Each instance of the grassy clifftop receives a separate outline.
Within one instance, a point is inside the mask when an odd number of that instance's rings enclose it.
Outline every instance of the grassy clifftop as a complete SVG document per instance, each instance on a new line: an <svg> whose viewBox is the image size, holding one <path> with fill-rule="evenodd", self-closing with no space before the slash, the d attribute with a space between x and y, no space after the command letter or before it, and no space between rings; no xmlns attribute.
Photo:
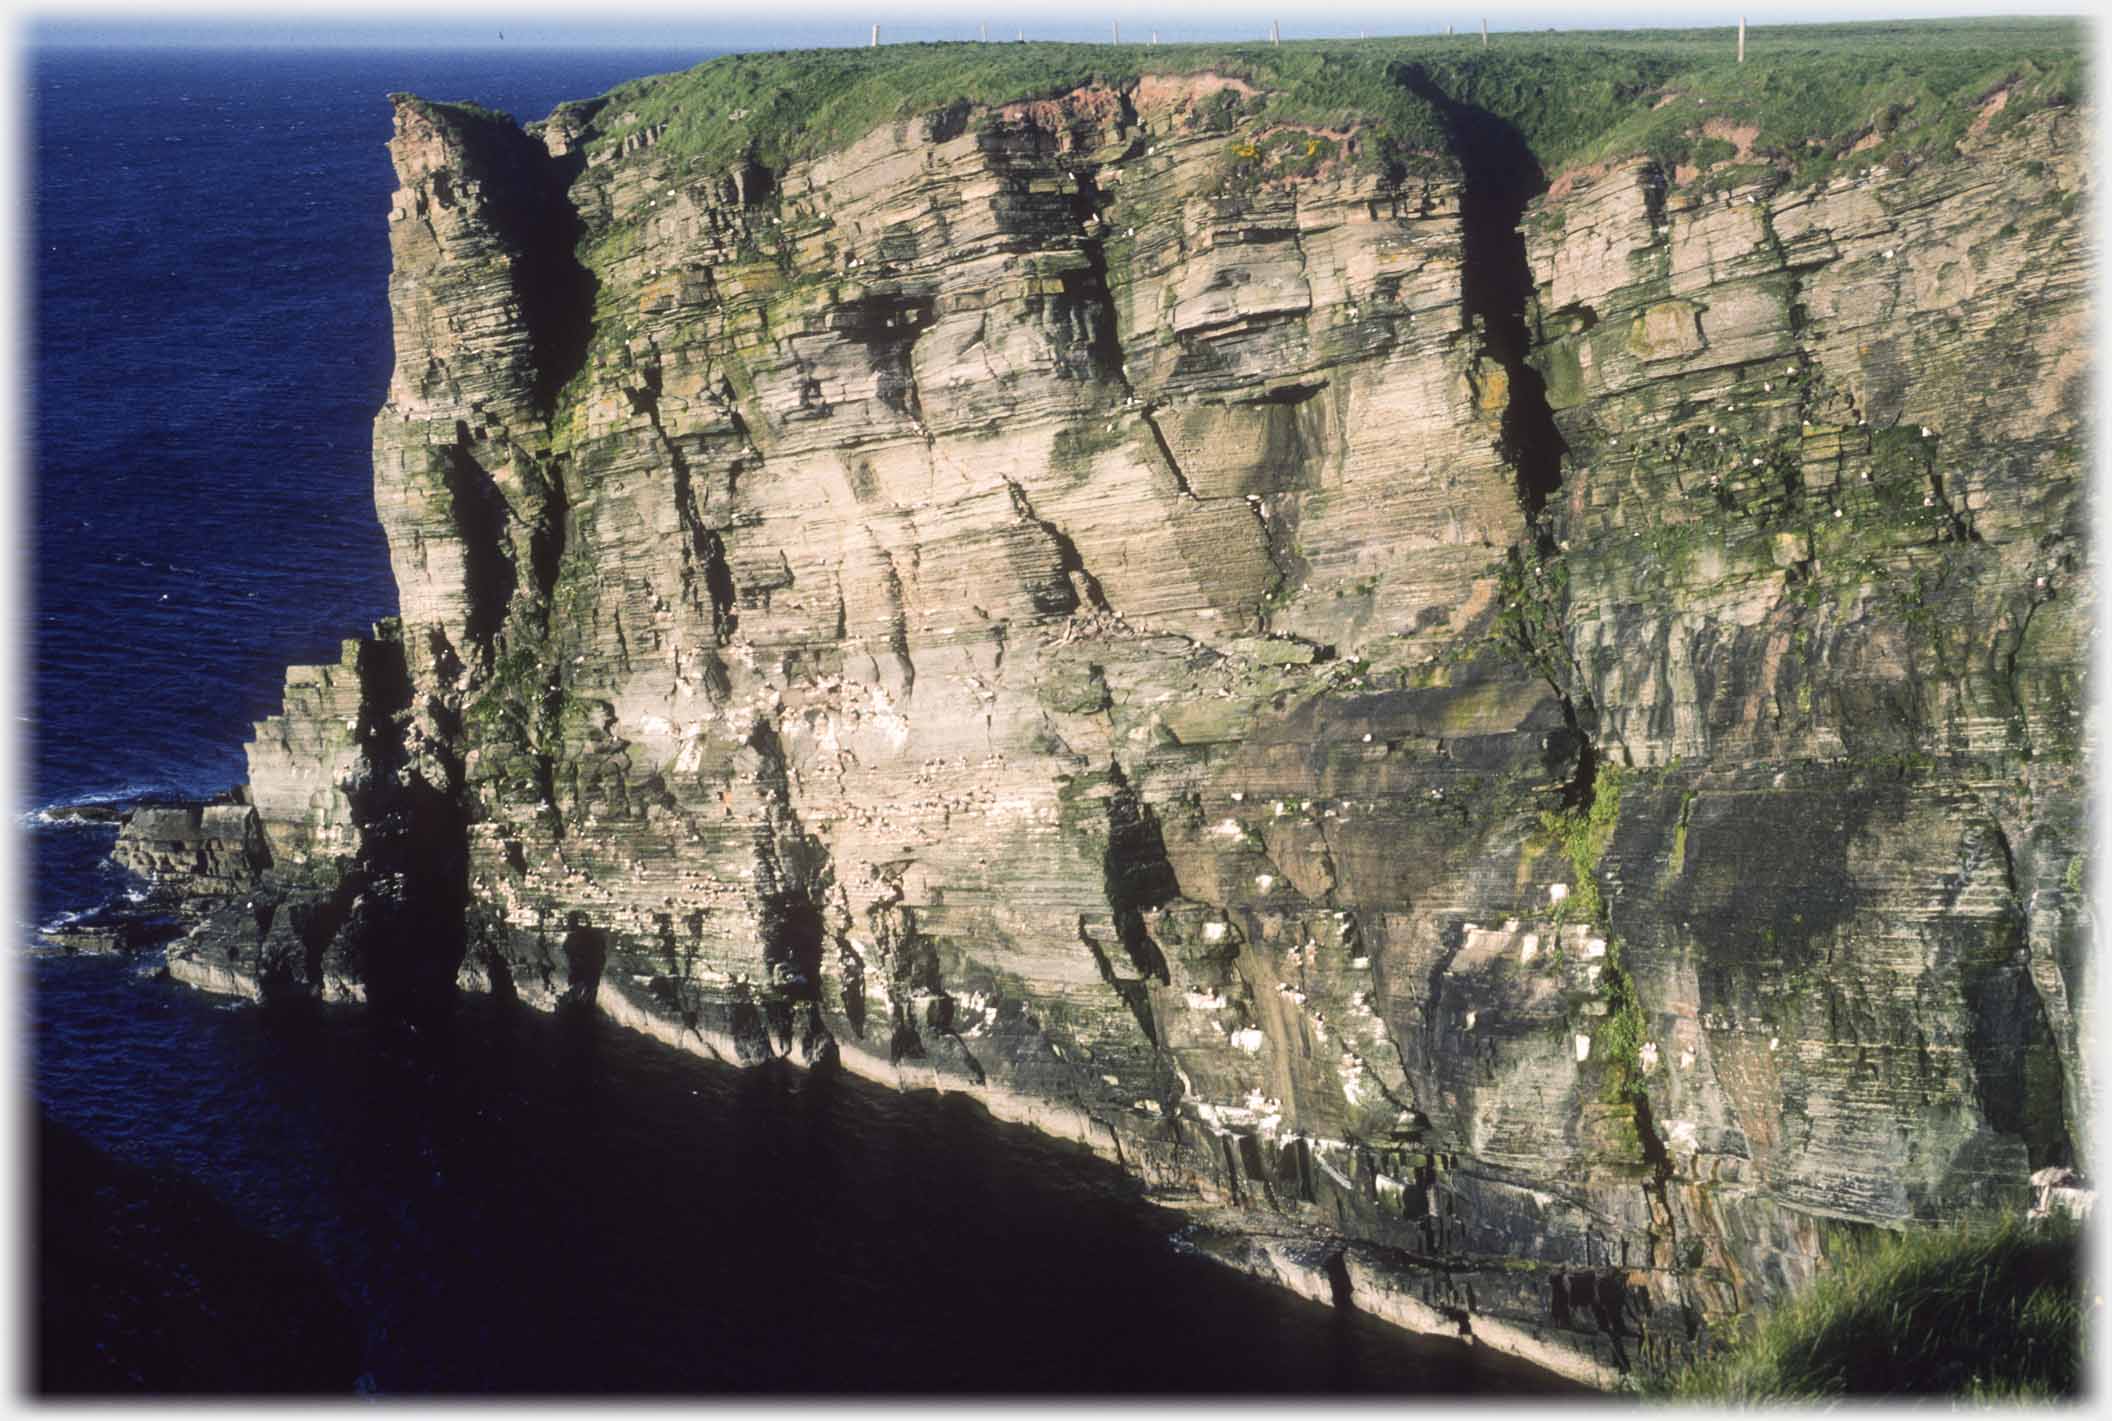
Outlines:
<svg viewBox="0 0 2112 1421"><path fill-rule="evenodd" d="M2075 20L2004 19L1770 27L1750 31L1748 63L1737 65L1729 29L1494 36L1486 50L1474 36L1228 45L922 44L726 56L681 73L626 83L596 102L598 143L613 143L638 126L666 124L661 151L709 170L746 157L772 168L846 144L879 124L960 103L987 104L1053 96L1090 83L1125 84L1144 74L1216 73L1241 78L1266 92L1266 120L1327 126L1369 124L1368 160L1390 162L1446 149L1442 118L1406 82L1416 72L1451 99L1492 112L1515 126L1550 175L1577 164L1644 152L1670 163L1720 157L1735 144L1704 129L1752 129L1750 154L1808 182L1853 155L1854 164L1942 158L2000 93L2004 104L1988 121L2001 127L2049 105L2083 101L2086 30Z"/></svg>

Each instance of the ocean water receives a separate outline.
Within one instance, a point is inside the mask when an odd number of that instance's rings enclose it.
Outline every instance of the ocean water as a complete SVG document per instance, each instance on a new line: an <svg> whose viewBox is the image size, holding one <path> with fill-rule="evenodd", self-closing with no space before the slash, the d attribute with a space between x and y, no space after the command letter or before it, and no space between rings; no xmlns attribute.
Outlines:
<svg viewBox="0 0 2112 1421"><path fill-rule="evenodd" d="M392 364L387 292L390 91L481 100L528 120L629 78L698 63L707 52L502 50L464 52L34 49L27 67L31 414L29 526L33 535L26 810L88 799L210 794L239 781L250 723L276 712L286 664L336 660L339 642L396 608L371 494L368 433ZM106 888L75 831L37 838L29 908L39 923Z"/></svg>
<svg viewBox="0 0 2112 1421"><path fill-rule="evenodd" d="M348 1011L262 1012L155 980L151 964L34 952L33 931L126 890L105 864L109 828L49 823L39 811L81 801L211 793L240 780L250 723L274 712L286 664L335 658L337 643L395 608L369 487L368 432L391 362L386 304L389 90L482 101L528 119L627 78L697 63L697 51L50 51L28 62L32 399L29 802L14 808L30 877L16 939L32 1034L26 1082L47 1146L37 1151L38 1246L29 1307L49 1388L434 1392L1527 1392L1557 1387L1551 1378L1493 1355L1306 1303L1184 1251L1173 1217L1082 1151L1003 1126L961 1099L896 1094L845 1077L713 1067L589 1018L546 1018L472 1000L420 1035Z"/></svg>

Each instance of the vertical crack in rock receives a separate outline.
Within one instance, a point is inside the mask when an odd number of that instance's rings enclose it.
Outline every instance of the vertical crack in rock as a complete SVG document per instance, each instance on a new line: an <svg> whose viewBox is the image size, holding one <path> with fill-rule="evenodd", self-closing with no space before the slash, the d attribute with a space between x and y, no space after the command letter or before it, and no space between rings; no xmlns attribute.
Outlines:
<svg viewBox="0 0 2112 1421"><path fill-rule="evenodd" d="M1437 1059L1441 1053L1438 1048L1445 977L1465 945L1465 932L1459 923L1451 923L1442 928L1439 935L1440 954L1429 970L1424 1018L1424 1033L1427 1039L1424 1054L1425 1059ZM1402 1053L1404 1063L1408 1058Z"/></svg>
<svg viewBox="0 0 2112 1421"><path fill-rule="evenodd" d="M554 407L558 393L583 366L592 336L596 280L575 255L583 224L568 191L587 163L584 150L553 156L543 144L510 121L450 107L448 124L459 147L462 172L476 181L482 204L481 217L509 256L509 283L529 340L533 373L531 389L536 407L547 415ZM444 170L432 175L436 189L445 190L448 176Z"/></svg>
<svg viewBox="0 0 2112 1421"><path fill-rule="evenodd" d="M693 988L701 952L700 914L688 914L693 927L686 944L678 934L672 912L652 914L653 931L666 972L649 980L648 989L656 999L676 1013L684 1031L701 1036L698 1030L700 1016L688 994Z"/></svg>
<svg viewBox="0 0 2112 1421"><path fill-rule="evenodd" d="M1256 607L1256 627L1264 633L1269 632L1273 609L1291 599L1291 571L1279 555L1276 536L1260 497L1246 500L1264 553L1271 569L1271 582L1263 591Z"/></svg>
<svg viewBox="0 0 2112 1421"><path fill-rule="evenodd" d="M411 210L421 221L424 242L450 262L481 266L499 279L521 341L499 353L506 371L495 394L508 404L520 400L547 418L561 390L583 366L592 335L597 280L575 255L583 224L569 190L586 165L583 150L557 155L507 117L461 105L435 104L401 92L389 96L397 111L397 140L391 145L400 176L419 190ZM466 376L481 383L496 370ZM434 220L435 207L451 213L446 220Z"/></svg>
<svg viewBox="0 0 2112 1421"><path fill-rule="evenodd" d="M1990 930L1968 929L1957 937L1963 993L1968 1007L1966 1046L1982 1111L1991 1127L2024 1140L2032 1169L2073 1161L2073 1137L2068 1123L2062 1064L2046 1006L2028 965L2029 914L2019 891L2014 851L2000 823L1989 815L1965 835L1945 907L1953 910L1987 877L1999 881L1999 917Z"/></svg>
<svg viewBox="0 0 2112 1421"><path fill-rule="evenodd" d="M684 596L701 610L708 600L713 638L718 647L727 644L737 626L736 591L725 553L722 533L704 523L689 462L663 426L659 414L659 368L647 367L641 386L626 391L634 411L645 415L669 462L677 513L687 538L682 547L681 577ZM726 680L722 665L707 681L716 688ZM700 584L705 596L697 596Z"/></svg>
<svg viewBox="0 0 2112 1421"><path fill-rule="evenodd" d="M452 521L463 550L465 636L487 664L519 581L506 530L510 513L507 501L490 474L470 451L471 438L466 424L457 423L457 443L441 453L443 483L449 497Z"/></svg>
<svg viewBox="0 0 2112 1421"><path fill-rule="evenodd" d="M1507 396L1501 418L1500 454L1513 467L1528 537L1510 558L1519 596L1549 602L1541 618L1518 618L1512 632L1524 638L1523 650L1559 696L1566 728L1580 749L1576 769L1563 794L1564 806L1588 810L1594 797L1597 754L1591 739L1597 727L1588 692L1576 703L1584 680L1573 663L1547 570L1560 557L1549 504L1561 486L1567 446L1554 419L1543 376L1529 361L1533 337L1527 318L1536 290L1520 224L1527 204L1546 188L1545 172L1515 126L1494 114L1450 98L1420 66L1402 65L1394 71L1400 83L1439 111L1462 169L1462 305L1479 336L1481 352L1505 371Z"/></svg>
<svg viewBox="0 0 2112 1421"><path fill-rule="evenodd" d="M532 342L536 374L534 389L538 405L546 414L554 409L559 392L583 366L592 337L597 280L574 255L583 224L569 197L570 185L586 164L583 151L552 158L545 153L539 166L541 183L524 194L534 206L510 232L520 246L515 285Z"/></svg>
<svg viewBox="0 0 2112 1421"><path fill-rule="evenodd" d="M1119 939L1135 970L1167 986L1171 975L1162 951L1149 934L1142 916L1145 909L1158 907L1181 896L1155 813L1139 796L1117 764L1110 762L1110 778L1116 792L1106 800L1107 848L1104 860L1104 883Z"/></svg>
<svg viewBox="0 0 2112 1421"><path fill-rule="evenodd" d="M1531 339L1526 315L1535 289L1520 223L1527 204L1547 186L1542 167L1516 127L1495 114L1451 99L1420 66L1402 65L1395 70L1401 84L1439 111L1462 169L1463 305L1467 318L1477 326L1483 353L1498 362L1507 377L1509 397L1502 416L1501 449L1516 472L1519 501L1545 551L1552 551L1552 535L1540 524L1549 500L1560 489L1566 445L1553 418L1543 377L1528 361Z"/></svg>
<svg viewBox="0 0 2112 1421"><path fill-rule="evenodd" d="M755 756L754 781L768 807L754 827L752 894L766 985L759 1002L764 1021L782 1053L796 1049L809 1063L835 1059L838 1048L821 1015L822 954L826 936L822 907L835 883L826 848L805 830L792 800L792 780L782 743L768 719L759 715L752 724L744 747Z"/></svg>
<svg viewBox="0 0 2112 1421"><path fill-rule="evenodd" d="M1024 491L1018 483L1007 477L1006 482L1014 508L1022 520L1040 529L1054 543L1065 580L1061 583L1049 583L1031 590L1036 610L1057 615L1073 612L1081 601L1098 611L1111 612L1100 583L1085 566L1074 540L1054 524L1037 515Z"/></svg>
<svg viewBox="0 0 2112 1421"><path fill-rule="evenodd" d="M554 457L548 465L519 450L516 456L525 459L540 477L541 509L529 532L529 561L537 597L537 615L543 635L551 633L556 593L571 530L572 508L564 486L562 456Z"/></svg>
<svg viewBox="0 0 2112 1421"><path fill-rule="evenodd" d="M866 909L867 925L873 936L886 982L886 995L891 1015L889 1062L948 1060L976 1085L985 1084L988 1075L957 1030L955 997L944 986L936 943L919 930L914 911L904 903L901 876L911 861L905 860L877 866L886 892Z"/></svg>
<svg viewBox="0 0 2112 1421"><path fill-rule="evenodd" d="M2031 622L2043 604L2051 600L2051 594L2042 591L2027 595L2023 615L2014 633L2013 639L2002 655L2003 684L2010 703L2012 716L2019 726L2023 726L2027 716L2019 670L2019 660L2027 641Z"/></svg>
<svg viewBox="0 0 2112 1421"><path fill-rule="evenodd" d="M1190 500L1197 500L1197 496L1156 419L1154 410L1148 407L1142 411L1143 422L1149 430L1168 471L1171 475L1179 495Z"/></svg>
<svg viewBox="0 0 2112 1421"><path fill-rule="evenodd" d="M1072 212L1079 225L1081 251L1088 263L1085 273L1064 273L1063 283L1066 296L1089 324L1088 346L1094 368L1101 377L1120 385L1126 399L1134 394L1128 378L1118 327L1117 309L1109 277L1104 241L1092 233L1104 222L1099 210L1105 201L1091 172L1082 168L1075 173L1076 185L1071 201Z"/></svg>
<svg viewBox="0 0 2112 1421"><path fill-rule="evenodd" d="M892 554L881 544L871 524L864 526L868 539L881 560L881 582L889 608L888 648L902 677L902 701L906 705L914 691L916 669L910 653L907 601L900 574ZM875 666L875 679L880 674Z"/></svg>
<svg viewBox="0 0 2112 1421"><path fill-rule="evenodd" d="M469 901L467 842L468 816L460 798L457 769L445 756L417 756L409 742L413 691L400 639L386 635L360 643L357 668L363 694L356 732L362 755L361 767L345 788L358 834L357 853L337 882L326 914L336 921L307 924L339 944L345 975L364 984L369 1005L414 1020L446 1010L467 945L466 920Z"/></svg>
<svg viewBox="0 0 2112 1421"><path fill-rule="evenodd" d="M1147 1041L1157 1050L1162 1038L1153 1013L1149 982L1170 985L1171 972L1163 951L1151 935L1143 913L1179 898L1180 891L1156 815L1136 791L1118 763L1110 759L1104 783L1095 776L1085 780L1102 804L1104 840L1101 847L1102 887L1114 936L1136 977L1121 976L1092 931L1085 914L1078 918L1077 935L1093 960L1101 978L1128 1006ZM1081 796L1081 809L1092 800Z"/></svg>
<svg viewBox="0 0 2112 1421"><path fill-rule="evenodd" d="M1298 549L1299 504L1294 489L1311 486L1306 476L1314 453L1299 425L1299 411L1326 388L1326 380L1311 383L1284 385L1268 390L1256 403L1268 411L1266 441L1261 462L1266 469L1288 471L1291 475L1260 493L1245 494L1245 500L1256 522L1263 552L1273 571L1273 581L1262 597L1258 619L1261 630L1268 631L1272 610L1292 602L1303 588L1310 568Z"/></svg>
<svg viewBox="0 0 2112 1421"><path fill-rule="evenodd" d="M911 421L929 439L923 420L923 405L914 374L913 346L935 317L933 298L876 292L844 305L835 319L836 329L844 338L867 347L869 364L875 375L877 398L883 406Z"/></svg>
<svg viewBox="0 0 2112 1421"><path fill-rule="evenodd" d="M1410 1061L1416 1059L1404 1048L1392 1017L1385 1011L1373 1008L1380 1041L1391 1051L1406 1100L1396 1093L1381 1075L1372 1072L1367 1081L1396 1111L1411 1138L1429 1130L1430 1119L1422 1110ZM1341 950L1350 957L1369 957L1374 967L1372 1000L1380 1004L1389 1001L1392 993L1384 971L1384 954L1372 950L1365 940L1363 926L1354 908L1346 909L1340 936ZM1437 998L1443 977L1459 949L1447 949L1431 973L1431 994L1424 1010L1425 1034L1432 1037L1432 1048L1423 1052L1423 1059L1434 1059L1434 1027Z"/></svg>
<svg viewBox="0 0 2112 1421"><path fill-rule="evenodd" d="M566 930L560 949L564 964L566 986L558 998L560 1006L583 1009L594 1005L608 957L608 940L606 932L591 925L585 913L574 910L566 916Z"/></svg>
<svg viewBox="0 0 2112 1421"><path fill-rule="evenodd" d="M1148 985L1143 979L1121 977L1100 946L1091 935L1085 916L1080 915L1076 935L1091 957L1103 982L1117 993L1131 1012L1147 1041L1155 1048L1161 1045L1151 1004Z"/></svg>
<svg viewBox="0 0 2112 1421"><path fill-rule="evenodd" d="M1272 554L1301 588L1309 572L1296 538L1302 510L1301 494L1318 486L1313 466L1328 454L1326 409L1315 403L1330 387L1328 379L1278 385L1268 391L1260 402L1268 411L1266 465L1286 473L1266 495L1272 530Z"/></svg>
<svg viewBox="0 0 2112 1421"><path fill-rule="evenodd" d="M846 936L840 936L837 945L839 971L842 979L843 1011L855 1037L862 1041L866 1036L866 1023L868 1014L864 959Z"/></svg>

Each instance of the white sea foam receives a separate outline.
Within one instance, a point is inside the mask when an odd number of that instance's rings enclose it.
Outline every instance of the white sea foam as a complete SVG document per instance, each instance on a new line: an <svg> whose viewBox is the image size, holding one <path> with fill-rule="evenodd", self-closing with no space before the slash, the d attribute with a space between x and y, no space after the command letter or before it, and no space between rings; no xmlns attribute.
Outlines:
<svg viewBox="0 0 2112 1421"><path fill-rule="evenodd" d="M82 820L63 816L63 811L88 806L106 806L120 812L129 811L144 802L192 802L210 800L220 789L199 789L164 783L131 782L112 788L91 790L57 798L18 813L16 821L20 828L29 829L52 827L64 829L112 827L107 821Z"/></svg>

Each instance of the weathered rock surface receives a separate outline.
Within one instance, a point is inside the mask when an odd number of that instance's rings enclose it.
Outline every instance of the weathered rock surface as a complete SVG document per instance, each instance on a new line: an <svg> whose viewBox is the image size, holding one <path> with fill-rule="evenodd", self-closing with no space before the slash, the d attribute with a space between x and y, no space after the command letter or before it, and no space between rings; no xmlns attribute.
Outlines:
<svg viewBox="0 0 2112 1421"><path fill-rule="evenodd" d="M2052 112L1948 166L1801 191L1677 186L1643 163L1566 184L1527 213L1531 357L1552 414L1544 522L1528 520L1510 405L1535 396L1470 321L1463 197L1484 175L1388 178L1346 165L1277 173L1193 117L1208 78L907 120L786 172L689 173L625 115L577 105L536 131L398 95L392 228L396 370L375 430L376 494L400 589L402 623L289 680L286 714L257 728L250 795L275 867L261 892L213 906L170 960L201 985L417 1002L460 985L593 1009L719 1060L792 1059L980 1097L998 1115L1086 1141L1234 1233L1226 1256L1314 1296L1473 1336L1595 1382L1667 1360L1811 1271L1822 1220L1919 1221L2030 1196L2032 1171L2088 1153L2082 666L2095 589L2081 540L2087 330L2081 121Z"/></svg>
<svg viewBox="0 0 2112 1421"><path fill-rule="evenodd" d="M189 897L238 892L249 887L270 861L255 807L242 801L198 805L144 805L124 817L112 855L121 866L160 885L169 894Z"/></svg>

